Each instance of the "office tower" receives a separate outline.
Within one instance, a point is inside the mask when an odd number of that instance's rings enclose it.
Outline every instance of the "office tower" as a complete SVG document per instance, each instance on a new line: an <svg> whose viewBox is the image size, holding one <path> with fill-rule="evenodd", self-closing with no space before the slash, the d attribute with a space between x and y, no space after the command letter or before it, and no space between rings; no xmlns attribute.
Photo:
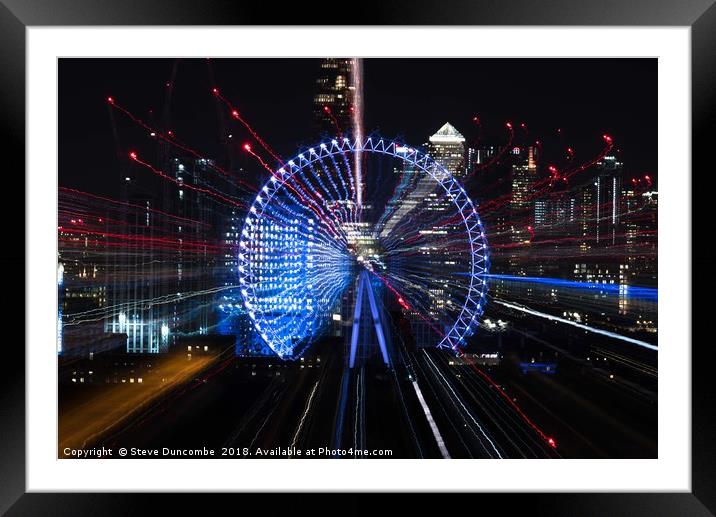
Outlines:
<svg viewBox="0 0 716 517"><path fill-rule="evenodd" d="M316 92L314 96L314 125L316 133L321 137L353 134L353 113L356 88L354 73L354 60L349 58L327 58L320 61L320 71L316 83Z"/></svg>
<svg viewBox="0 0 716 517"><path fill-rule="evenodd" d="M596 226L595 243L599 245L616 245L619 226L621 203L620 203L623 164L612 155L608 155L596 164L597 176L594 184L595 190L595 210Z"/></svg>
<svg viewBox="0 0 716 517"><path fill-rule="evenodd" d="M58 216L58 351L65 355L82 354L87 346L102 339L104 331L100 316L107 306L107 273L105 265L105 257L107 249L107 239L105 235L105 217L91 216L89 207L79 203L80 196L61 191L59 200L60 206L73 206L69 211L61 209Z"/></svg>
<svg viewBox="0 0 716 517"><path fill-rule="evenodd" d="M110 234L127 233L131 244L126 251L111 254L112 278L110 292L112 310L105 324L106 332L127 334L127 353L165 353L175 341L176 335L190 335L207 334L217 318L212 309L216 296L210 293L221 255L220 233L228 207L202 191L214 179L213 161L172 152L165 149L166 157L162 169L173 181L163 181L155 176L139 175L129 172L122 178L121 209L111 223ZM231 196L228 186L222 185L221 190Z"/></svg>
<svg viewBox="0 0 716 517"><path fill-rule="evenodd" d="M511 182L511 187L509 207L509 220L504 228L509 231L510 239L512 243L520 245L529 243L533 237L532 231L534 224L534 190L537 179L537 151L535 147L519 147L515 146L509 152L513 162L510 170ZM509 269L513 275L526 275L529 260L526 249L520 246L514 246L507 255Z"/></svg>
<svg viewBox="0 0 716 517"><path fill-rule="evenodd" d="M407 182L411 187L388 223L386 229L400 220L413 217L424 220L425 227L419 232L426 237L425 243L419 247L419 260L428 265L429 269L446 271L456 267L462 259L460 251L451 251L447 244L452 236L462 231L460 222L444 224L445 217L452 213L452 203L445 195L433 178L423 174L417 174L414 168L408 164L403 164L400 171L394 171L402 174L402 182ZM431 278L425 289L425 301L422 314L418 314L412 310L407 310L417 347L433 346L438 340L435 329L443 319L442 315L454 307L453 292L449 285L449 274L439 278ZM464 178L466 174L465 154L465 138L448 122L429 138L428 148L430 156L456 178ZM407 149L402 152L411 152Z"/></svg>
<svg viewBox="0 0 716 517"><path fill-rule="evenodd" d="M62 318L64 298L64 268L61 262L58 261L57 277L58 299L57 324L56 333L56 350L58 354L62 354L63 350L63 322Z"/></svg>
<svg viewBox="0 0 716 517"><path fill-rule="evenodd" d="M657 215L658 205L658 192L653 190L641 191L636 188L624 189L622 195L623 200L622 221L624 233L626 260L633 283L642 286L655 286L657 282L657 271L658 255L657 243L658 221Z"/></svg>
<svg viewBox="0 0 716 517"><path fill-rule="evenodd" d="M436 133L429 137L429 153L432 158L441 165L457 179L464 178L466 174L465 159L466 152L464 136L457 131L458 130L447 121Z"/></svg>
<svg viewBox="0 0 716 517"><path fill-rule="evenodd" d="M587 252L594 247L603 247L617 244L620 234L620 216L622 209L621 197L623 164L612 155L607 155L595 165L596 174L594 178L581 187L578 196L578 215L581 232L583 238L580 246L582 252Z"/></svg>
<svg viewBox="0 0 716 517"><path fill-rule="evenodd" d="M565 193L557 193L534 201L534 233L542 237L554 237L571 235L575 228L574 226L577 220L577 200L572 196Z"/></svg>
<svg viewBox="0 0 716 517"><path fill-rule="evenodd" d="M514 226L513 233L518 241L523 239L525 227L531 225L531 210L534 205L534 188L537 178L537 149L531 146L526 148L518 147L514 147L510 152L515 161L511 168L512 184L512 190L510 204L510 209L513 215L513 221L519 219L526 224L519 226Z"/></svg>
<svg viewBox="0 0 716 517"><path fill-rule="evenodd" d="M473 150L474 152L474 166L484 166L494 160L497 155L499 151L499 148L495 146L483 146Z"/></svg>
<svg viewBox="0 0 716 517"><path fill-rule="evenodd" d="M169 334L170 304L150 302L161 296L171 296L167 285L162 284L167 268L172 268L173 260L169 260L170 254L158 245L164 233L162 227L164 221L156 210L162 210L159 197L153 193L163 191L153 178L142 177L132 170L122 177L121 196L122 204L117 214L108 224L108 231L113 234L129 234L132 243L125 251L108 254L108 268L111 272L110 276L109 295L111 312L105 322L105 332L127 335L126 348L127 353L157 353L168 350Z"/></svg>
<svg viewBox="0 0 716 517"><path fill-rule="evenodd" d="M362 60L351 58L326 58L320 60L319 71L314 98L314 129L318 138L323 139L341 137L362 140ZM362 199L365 186L365 165L362 161L362 153L353 153L351 166L354 176L355 198L335 202L336 206L341 205L348 210L354 210L360 206L359 216L356 221L344 222L341 226L352 245L366 246L373 237L369 234L370 224L364 220L372 208L367 200ZM352 285L325 316L332 322L330 332L334 336L344 336L352 318L351 309L355 293Z"/></svg>

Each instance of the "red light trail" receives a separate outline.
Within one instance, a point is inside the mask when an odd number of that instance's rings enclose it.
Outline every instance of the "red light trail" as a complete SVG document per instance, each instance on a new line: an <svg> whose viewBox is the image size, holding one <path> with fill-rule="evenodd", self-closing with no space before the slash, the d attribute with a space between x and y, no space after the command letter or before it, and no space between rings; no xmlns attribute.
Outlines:
<svg viewBox="0 0 716 517"><path fill-rule="evenodd" d="M108 197L94 194L67 187L60 186L57 188L61 191L76 194L80 196L90 198L109 203L135 208L164 216L177 221L198 225L209 226L208 223L197 221L187 218L178 216L155 208L151 208L133 203L129 202L112 199Z"/></svg>
<svg viewBox="0 0 716 517"><path fill-rule="evenodd" d="M329 106L325 106L324 105L323 110L327 115L330 119L334 125L336 129L338 138L342 138L343 137L342 132L337 119L336 118L333 114Z"/></svg>
<svg viewBox="0 0 716 517"><path fill-rule="evenodd" d="M170 176L146 162L142 160L138 157L136 152L133 151L129 153L130 159L143 166L158 176L174 183L181 187L207 194L218 199L234 206L246 208L246 204L244 203L238 202L212 190L192 185L178 180Z"/></svg>
<svg viewBox="0 0 716 517"><path fill-rule="evenodd" d="M245 119L241 115L236 107L226 98L221 94L217 88L213 88L212 92L215 97L223 102L228 108L232 117L240 122L249 132L258 143L283 167L283 162L276 152L272 149Z"/></svg>
<svg viewBox="0 0 716 517"><path fill-rule="evenodd" d="M507 150L511 148L514 137L514 130L511 122L505 122L505 126L508 130L508 140L504 145L500 147L497 153L487 162L474 169L474 171L465 179L467 180L477 172L488 168L490 167L500 160Z"/></svg>
<svg viewBox="0 0 716 517"><path fill-rule="evenodd" d="M149 132L150 136L154 137L188 153L196 158L206 160L206 164L212 169L236 182L250 192L254 192L259 188L247 182L235 174L233 174L215 164L213 160L209 160L203 155L194 149L178 141L171 130L167 131L168 137L156 128L151 127L123 106L117 103L113 97L108 97L107 101L109 105L123 113L133 122L144 129Z"/></svg>
<svg viewBox="0 0 716 517"><path fill-rule="evenodd" d="M493 379L474 364L471 362L469 364L470 368L492 385L496 390L533 430L551 447L556 449L557 447L556 441L551 437L544 433L524 412L504 391Z"/></svg>

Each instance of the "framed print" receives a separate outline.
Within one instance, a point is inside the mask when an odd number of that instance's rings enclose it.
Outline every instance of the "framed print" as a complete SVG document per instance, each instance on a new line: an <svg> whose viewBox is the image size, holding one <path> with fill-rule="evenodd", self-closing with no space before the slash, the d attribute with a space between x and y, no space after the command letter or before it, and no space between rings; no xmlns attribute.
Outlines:
<svg viewBox="0 0 716 517"><path fill-rule="evenodd" d="M112 5L6 1L2 9L3 83L9 170L24 170L26 255L9 269L25 271L25 350L8 346L9 367L5 382L2 507L10 515L101 512L123 514L142 507L148 495L116 495L109 492L217 492L265 499L268 492L350 493L351 504L370 508L372 492L421 492L464 493L517 510L541 505L551 514L711 514L716 506L709 373L714 351L693 331L708 324L708 305L692 297L692 274L704 293L710 286L711 252L691 252L695 235L707 242L709 216L692 209L707 207L714 180L705 171L713 129L715 7L708 2L613 5L507 2L497 10L480 5L362 6L350 18L248 7L193 2L125 8Z"/></svg>

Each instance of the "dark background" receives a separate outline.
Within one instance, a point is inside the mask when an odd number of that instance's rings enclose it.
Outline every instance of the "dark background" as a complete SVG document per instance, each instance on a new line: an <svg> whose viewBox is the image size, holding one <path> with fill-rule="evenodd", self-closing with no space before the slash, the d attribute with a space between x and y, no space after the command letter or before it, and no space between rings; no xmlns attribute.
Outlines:
<svg viewBox="0 0 716 517"><path fill-rule="evenodd" d="M516 144L543 141L546 151L574 147L578 161L587 161L603 147L602 133L613 135L628 173L657 175L657 59L408 59L374 58L364 61L365 131L418 146L448 120L474 144L479 135L484 144L500 145L506 141L505 121L511 121L516 129ZM60 185L116 196L117 177L113 172L129 150L151 144L146 133L120 114L116 114L119 151L116 146L106 99L109 95L146 122L161 120L167 88L171 88L171 128L178 139L209 157L219 156L220 125L217 102L210 90L214 85L230 100L258 133L284 157L295 156L298 147L316 144L313 128L313 100L320 63L315 59L253 59L61 59L59 67L59 163ZM237 122L229 122L226 129L239 141L249 141L249 134ZM479 115L482 131L471 120ZM518 128L521 122L527 123L528 133ZM177 72L174 81L170 81L175 63Z"/></svg>

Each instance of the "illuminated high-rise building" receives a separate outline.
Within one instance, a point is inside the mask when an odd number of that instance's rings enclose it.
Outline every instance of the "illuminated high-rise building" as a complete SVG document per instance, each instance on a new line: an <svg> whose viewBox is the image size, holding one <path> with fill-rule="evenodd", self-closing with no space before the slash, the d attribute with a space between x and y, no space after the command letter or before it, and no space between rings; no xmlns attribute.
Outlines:
<svg viewBox="0 0 716 517"><path fill-rule="evenodd" d="M463 178L466 174L465 157L466 153L465 144L465 137L453 126L447 121L436 133L429 137L429 153L435 161L442 165L453 176L458 179Z"/></svg>
<svg viewBox="0 0 716 517"><path fill-rule="evenodd" d="M326 58L320 60L320 68L316 83L316 90L314 96L314 128L318 138L348 137L355 139L362 139L361 117L362 95L362 64L360 59L350 58ZM331 335L343 336L352 316L351 309L355 293L352 285L338 301L335 307L329 308L330 314L325 315L332 321ZM368 214L372 208L363 198L362 194L365 187L364 168L361 153L354 153L352 166L356 188L355 198L337 202L348 210L355 210L356 206L360 206L362 215ZM343 223L342 228L351 244L366 245L366 239L371 240L368 229L370 225L363 220L357 220Z"/></svg>
<svg viewBox="0 0 716 517"><path fill-rule="evenodd" d="M508 229L512 243L528 245L533 236L534 218L534 186L537 180L537 149L531 146L525 147L514 146L509 152L513 162L511 169L511 190L509 208L510 219ZM508 256L508 263L513 275L526 275L527 259L527 249L518 246L512 249Z"/></svg>
<svg viewBox="0 0 716 517"><path fill-rule="evenodd" d="M224 228L226 207L200 190L212 176L212 160L175 154L168 156L163 169L175 181L158 184L150 182L157 179L129 174L122 179L122 200L128 202L111 224L111 234L130 232L129 239L132 243L132 253L111 253L110 312L105 323L105 332L115 334L127 334L127 353L158 353L168 351L178 335L206 335L214 326L215 316L213 308L216 297L209 289L216 282L215 275L221 264L221 256L216 249L220 240L219 229Z"/></svg>
<svg viewBox="0 0 716 517"><path fill-rule="evenodd" d="M525 148L521 147L515 147L510 151L515 161L512 167L512 188L510 206L511 212L518 217L527 212L531 212L534 203L533 198L534 190L534 185L537 179L537 152L535 147L530 146ZM512 234L521 237L522 235L522 228L515 228Z"/></svg>
<svg viewBox="0 0 716 517"><path fill-rule="evenodd" d="M316 82L317 89L314 98L314 122L316 133L322 136L327 135L336 136L340 133L344 135L353 133L353 119L354 96L356 89L353 70L353 59L347 58L327 58L320 61L320 72Z"/></svg>
<svg viewBox="0 0 716 517"><path fill-rule="evenodd" d="M495 146L483 146L473 150L474 156L474 162L475 166L484 166L495 159L495 158L499 152L499 148Z"/></svg>
<svg viewBox="0 0 716 517"><path fill-rule="evenodd" d="M595 195L595 240L596 244L613 245L617 244L617 239L620 220L621 202L621 192L623 165L614 155L607 155L595 165L598 173L594 183Z"/></svg>
<svg viewBox="0 0 716 517"><path fill-rule="evenodd" d="M549 236L572 235L577 219L577 200L572 196L562 193L558 193L553 195L540 198L534 201L534 216L533 225L535 233L544 236Z"/></svg>
<svg viewBox="0 0 716 517"><path fill-rule="evenodd" d="M657 213L658 207L658 192L650 190L642 192L634 188L622 191L622 222L624 234L626 261L630 271L630 275L635 285L654 286L657 282L657 243L658 221Z"/></svg>
<svg viewBox="0 0 716 517"><path fill-rule="evenodd" d="M595 175L583 185L577 194L577 216L579 231L581 238L579 245L580 257L578 262L574 264L573 278L578 281L598 284L619 286L618 309L620 314L626 314L629 310L629 289L633 282L633 266L625 256L623 247L613 252L607 251L610 247L624 244L624 222L621 216L626 209L623 202L622 183L623 164L613 155L605 155L595 166ZM606 298L607 293L596 290L594 296Z"/></svg>
<svg viewBox="0 0 716 517"><path fill-rule="evenodd" d="M57 353L60 354L63 352L63 332L62 309L64 298L64 267L62 263L58 261L57 277L58 299L57 327L56 332L57 344L56 342L57 349Z"/></svg>
<svg viewBox="0 0 716 517"><path fill-rule="evenodd" d="M583 254L589 253L592 248L614 245L619 241L622 205L622 179L623 165L614 155L607 155L595 165L596 175L581 187L577 195L579 227L582 238L580 245L580 250Z"/></svg>
<svg viewBox="0 0 716 517"><path fill-rule="evenodd" d="M131 228L131 238L135 243L131 253L113 253L109 255L111 275L109 294L111 310L105 322L105 332L112 334L126 334L126 353L157 353L169 350L169 321L171 313L171 304L155 304L150 301L162 295L169 295L168 287L160 281L164 276L164 269L168 263L164 251L158 246L157 238L161 236L160 221L155 211L158 201L131 177L127 175L126 184L122 190L122 200L129 204L122 206L117 218L107 224L111 233L120 233L125 228Z"/></svg>
<svg viewBox="0 0 716 517"><path fill-rule="evenodd" d="M384 231L391 229L399 220L416 216L413 212L416 206L422 207L420 217L426 217L435 224L431 227L427 227L419 232L429 237L425 244L419 246L420 259L438 270L453 267L460 259L460 252L450 251L445 245L453 232L459 232L459 224L442 224L442 213L449 214L453 205L432 177L422 174L417 174L414 166L404 163L401 168L393 171L402 175L402 183L409 185L408 193L402 200L385 227ZM452 307L454 302L447 275L444 279L436 279L425 292L426 301L423 313L419 314L413 310L407 310L411 323L416 345L422 347L434 345L436 336L435 328L440 326L440 322L445 311ZM466 174L466 159L465 138L448 121L434 134L429 137L428 150L430 156L456 178L464 178ZM412 152L407 148L402 148L400 152Z"/></svg>
<svg viewBox="0 0 716 517"><path fill-rule="evenodd" d="M59 246L58 263L58 352L68 355L81 354L90 345L100 340L104 332L101 319L96 316L107 308L107 271L105 266L107 243L105 217L98 217L71 215L61 211L58 215L59 222L58 235ZM85 207L78 205L75 213L85 213ZM60 196L67 195L61 191Z"/></svg>
<svg viewBox="0 0 716 517"><path fill-rule="evenodd" d="M58 232L62 245L59 255L60 264L62 265L63 277L62 309L66 314L70 314L101 309L107 306L107 292L104 255L107 248L107 239L101 234L105 227L104 222L79 218L73 218L61 217L62 224Z"/></svg>

